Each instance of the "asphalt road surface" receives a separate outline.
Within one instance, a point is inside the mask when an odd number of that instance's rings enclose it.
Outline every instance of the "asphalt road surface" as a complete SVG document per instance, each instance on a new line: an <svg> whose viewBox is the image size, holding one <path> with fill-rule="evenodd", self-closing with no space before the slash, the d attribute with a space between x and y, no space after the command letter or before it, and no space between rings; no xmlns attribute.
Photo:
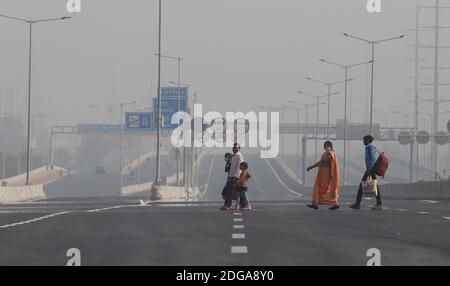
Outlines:
<svg viewBox="0 0 450 286"><path fill-rule="evenodd" d="M366 251L375 248L381 251L381 265L450 265L450 201L384 200L385 211L372 211L369 207L374 204L374 200L364 199L362 209L358 211L349 209L350 201L342 201L340 210L330 212L325 206L315 212L304 205L310 201L311 194L301 188L280 170L275 161L258 159L256 155L246 155L253 174L249 191L250 200L254 210L248 212L240 211L220 211L220 192L225 180L222 155L207 155L199 168L200 176L199 180L205 201L197 203L141 203L139 198L122 198L113 196L68 198L51 198L24 204L0 205L0 265L65 265L68 261L67 250L75 248L81 252L81 265L188 265L192 266L215 265L280 265L284 266L323 265L366 265L369 258Z"/></svg>

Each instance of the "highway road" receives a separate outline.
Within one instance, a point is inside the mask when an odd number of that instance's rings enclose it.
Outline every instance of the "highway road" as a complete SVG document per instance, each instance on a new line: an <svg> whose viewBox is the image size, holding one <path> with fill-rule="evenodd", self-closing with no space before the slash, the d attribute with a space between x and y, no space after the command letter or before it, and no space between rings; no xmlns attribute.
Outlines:
<svg viewBox="0 0 450 286"><path fill-rule="evenodd" d="M374 204L374 200L364 199L362 209L358 211L349 209L350 201L342 201L340 210L330 212L325 206L317 211L309 209L304 205L310 201L311 194L301 188L280 170L275 161L259 159L256 155L246 155L253 174L249 194L254 210L249 212L231 211L221 212L220 192L225 180L222 155L206 155L199 166L200 180L205 201L194 203L182 203L140 202L140 198L122 198L109 195L96 197L54 198L22 204L0 206L0 265L65 265L69 259L66 254L68 249L77 248L81 252L81 265L186 265L195 266L218 265L272 265L293 266L316 265L367 265L367 250L374 248L381 250L381 265L450 265L450 201L385 200L385 211L371 211L369 207Z"/></svg>

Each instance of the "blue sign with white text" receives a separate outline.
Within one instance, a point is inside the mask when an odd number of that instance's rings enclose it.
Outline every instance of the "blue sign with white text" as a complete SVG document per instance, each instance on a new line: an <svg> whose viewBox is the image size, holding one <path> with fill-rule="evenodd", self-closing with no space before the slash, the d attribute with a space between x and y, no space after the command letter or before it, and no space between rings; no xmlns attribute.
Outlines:
<svg viewBox="0 0 450 286"><path fill-rule="evenodd" d="M151 112L129 112L125 113L125 128L128 129L152 129L153 127L153 113Z"/></svg>
<svg viewBox="0 0 450 286"><path fill-rule="evenodd" d="M188 96L188 87L182 87L179 89L176 87L162 87L161 90L161 107L162 123L163 129L172 129L176 128L179 124L171 124L172 117L176 112L181 111L187 112ZM154 122L157 123L157 98L153 98Z"/></svg>

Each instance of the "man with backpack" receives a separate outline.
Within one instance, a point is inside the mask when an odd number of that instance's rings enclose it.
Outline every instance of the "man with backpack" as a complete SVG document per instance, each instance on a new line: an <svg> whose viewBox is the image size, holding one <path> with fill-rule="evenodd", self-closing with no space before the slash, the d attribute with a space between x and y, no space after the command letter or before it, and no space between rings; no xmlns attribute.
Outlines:
<svg viewBox="0 0 450 286"><path fill-rule="evenodd" d="M376 180L377 164L378 159L381 157L386 158L380 154L372 142L374 139L371 135L367 135L363 137L363 142L365 146L365 160L366 170L363 177L358 189L358 195L357 193L356 203L350 206L350 208L355 209L360 209L360 206L363 195L362 184L371 176L372 180ZM377 184L376 205L371 210L383 210L381 196L379 188ZM385 170L382 171L385 172Z"/></svg>

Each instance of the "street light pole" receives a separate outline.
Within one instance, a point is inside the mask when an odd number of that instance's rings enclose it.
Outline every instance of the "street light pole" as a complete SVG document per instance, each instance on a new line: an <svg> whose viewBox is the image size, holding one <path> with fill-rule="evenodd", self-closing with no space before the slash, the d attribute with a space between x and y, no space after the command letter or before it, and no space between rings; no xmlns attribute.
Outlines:
<svg viewBox="0 0 450 286"><path fill-rule="evenodd" d="M177 83L178 97L178 106L177 111L180 112L181 110L181 62L184 58L165 55L160 55L163 58L177 60L177 66L178 70L177 75L177 80L176 85ZM179 183L179 157L177 154L176 163L176 170L177 168L176 175L176 184L178 187ZM158 56L159 54L154 54Z"/></svg>
<svg viewBox="0 0 450 286"><path fill-rule="evenodd" d="M375 51L375 45L380 43L394 40L403 38L407 35L401 35L397 37L380 40L376 41L372 40L367 40L359 37L353 36L347 33L343 33L344 36L357 40L366 42L366 43L371 45L372 52L371 67L372 71L371 72L371 86L370 107L370 125L369 129L370 131L370 135L372 135L373 123L373 108L374 88L374 73Z"/></svg>
<svg viewBox="0 0 450 286"><path fill-rule="evenodd" d="M296 111L297 117L297 137L296 156L297 156L296 163L296 176L298 182L299 180L299 163L298 165L299 159L299 138L300 116L300 108L298 107L291 107L293 106L283 104L282 107L293 109ZM294 103L291 101L289 101L289 103Z"/></svg>
<svg viewBox="0 0 450 286"><path fill-rule="evenodd" d="M301 91L297 91L297 93L315 98L316 100L316 104L317 108L316 111L316 116L315 135L315 161L317 161L317 153L318 135L318 131L319 111L319 105L325 103L320 103L320 100L325 97L329 97L332 96L340 94L338 93L340 92L336 92L332 94L328 94L319 96L307 93Z"/></svg>
<svg viewBox="0 0 450 286"><path fill-rule="evenodd" d="M161 0L159 0L159 16L158 39L158 75L157 98L157 152L155 178L154 183L157 187L161 182L160 165L160 147L162 122L161 113L161 43L162 21L162 5Z"/></svg>
<svg viewBox="0 0 450 286"><path fill-rule="evenodd" d="M348 79L348 72L349 68L368 64L373 62L370 61L356 64L348 65L343 65L324 59L318 59L321 61L344 69L345 71L345 89L344 110L344 140L343 173L343 185L347 184L346 183L346 170L347 148L347 132L348 128L347 115L348 83L350 81L354 79Z"/></svg>
<svg viewBox="0 0 450 286"><path fill-rule="evenodd" d="M0 17L5 18L16 21L27 23L29 26L29 43L28 66L28 101L27 114L28 112L27 119L27 160L26 185L30 185L30 152L31 118L31 83L32 77L31 79L32 56L32 28L33 24L44 22L57 21L71 19L71 17L66 17L46 19L34 20L30 20L14 17L4 15L0 15Z"/></svg>
<svg viewBox="0 0 450 286"><path fill-rule="evenodd" d="M297 179L298 183L300 181L299 164L300 160L299 155L300 141L300 110L302 110L298 107L296 107L297 115L297 161L296 165ZM291 100L289 103L297 105L302 106L306 109L306 120L305 122L307 125L308 121L308 110L311 105L299 103Z"/></svg>
<svg viewBox="0 0 450 286"><path fill-rule="evenodd" d="M30 162L30 148L31 116L31 79L32 57L32 22L29 22L29 59L28 86L28 96L27 117L27 162L26 171L27 169L26 176L26 185L29 185Z"/></svg>
<svg viewBox="0 0 450 286"><path fill-rule="evenodd" d="M5 139L5 135L3 135L2 138L2 149L3 147L2 154L2 180L5 179L6 160L6 156ZM5 134L6 134L5 129L5 124L2 124L2 133ZM0 114L0 116L7 115L6 111L5 113ZM7 118L6 116L5 118Z"/></svg>
<svg viewBox="0 0 450 286"><path fill-rule="evenodd" d="M343 81L331 82L327 82L311 78L312 77L306 77L307 80L315 82L323 85L327 87L328 93L328 107L327 126L327 136L325 137L329 138L330 132L330 119L331 101L331 87L338 84L345 82Z"/></svg>

